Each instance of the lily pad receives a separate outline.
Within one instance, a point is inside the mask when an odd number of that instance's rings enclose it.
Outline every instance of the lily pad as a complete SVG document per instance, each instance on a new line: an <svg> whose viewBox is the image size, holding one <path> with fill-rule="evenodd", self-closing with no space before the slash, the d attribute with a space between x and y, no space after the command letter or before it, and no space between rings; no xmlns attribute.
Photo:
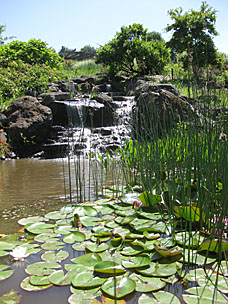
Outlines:
<svg viewBox="0 0 228 304"><path fill-rule="evenodd" d="M143 247L139 245L130 245L132 246L128 246L124 247L124 248L121 252L122 255L128 256L132 256L137 255L142 252L144 251L144 247Z"/></svg>
<svg viewBox="0 0 228 304"><path fill-rule="evenodd" d="M74 272L75 275L85 271L87 272L89 271L93 272L94 268L92 267L82 265L78 264L65 264L64 267L66 271L71 272L71 271Z"/></svg>
<svg viewBox="0 0 228 304"><path fill-rule="evenodd" d="M4 280L10 277L14 272L14 270L8 270L9 266L7 265L0 265L0 281Z"/></svg>
<svg viewBox="0 0 228 304"><path fill-rule="evenodd" d="M157 262L158 263L153 263L149 264L147 268L143 269L137 269L137 272L143 275L150 276L163 277L167 277L172 275L176 273L177 270L176 263L169 264L167 267L167 264L160 264Z"/></svg>
<svg viewBox="0 0 228 304"><path fill-rule="evenodd" d="M76 258L70 260L74 263L86 266L95 266L99 261L100 263L102 259L101 258L99 254L95 253L87 253L89 254L82 255Z"/></svg>
<svg viewBox="0 0 228 304"><path fill-rule="evenodd" d="M41 222L37 222L32 224L28 224L25 226L25 230L33 234L39 235L38 234L51 232L55 226L56 225L50 224L49 224Z"/></svg>
<svg viewBox="0 0 228 304"><path fill-rule="evenodd" d="M0 242L0 251L11 250L15 248L16 246L16 244L12 244L7 242L1 241Z"/></svg>
<svg viewBox="0 0 228 304"><path fill-rule="evenodd" d="M56 251L48 251L43 254L42 253L41 259L48 262L59 262L68 258L69 254L69 252L62 250L61 250L56 253L54 252Z"/></svg>
<svg viewBox="0 0 228 304"><path fill-rule="evenodd" d="M183 258L179 261L186 264L199 265L205 265L213 263L216 261L216 258L212 258L206 257L200 254L195 250L187 250L186 248Z"/></svg>
<svg viewBox="0 0 228 304"><path fill-rule="evenodd" d="M23 218L18 221L18 224L25 226L25 225L39 222L47 221L48 220L44 217L38 216L33 216L31 217Z"/></svg>
<svg viewBox="0 0 228 304"><path fill-rule="evenodd" d="M67 272L66 275L63 270L59 270L57 271L56 271L50 275L49 274L48 278L50 282L51 283L58 286L66 286L70 284L71 284L72 278L76 276L75 275L74 271Z"/></svg>
<svg viewBox="0 0 228 304"><path fill-rule="evenodd" d="M20 286L23 290L30 291L37 291L44 290L52 286L52 284L44 285L39 285L41 286L36 285L32 285L30 282L30 278L29 277L25 278L21 283Z"/></svg>
<svg viewBox="0 0 228 304"><path fill-rule="evenodd" d="M26 273L30 275L35 275L39 276L49 275L54 271L57 269L61 268L61 267L58 263L54 262L39 262L28 265L28 266L25 270Z"/></svg>
<svg viewBox="0 0 228 304"><path fill-rule="evenodd" d="M175 237L177 244L186 248L198 249L200 243L203 242L204 238L204 237L200 236L200 234L198 233L190 233L186 231L182 232L180 232L175 234Z"/></svg>
<svg viewBox="0 0 228 304"><path fill-rule="evenodd" d="M163 291L158 291L160 292L153 293L154 298L146 294L141 295L138 302L140 304L168 304L166 303L175 304L180 304L180 302L176 296L175 296L171 293Z"/></svg>
<svg viewBox="0 0 228 304"><path fill-rule="evenodd" d="M119 299L124 297L124 296L128 295L134 291L136 286L136 283L132 280L126 277L115 277L113 278L109 278L101 287L102 290L108 295L115 298Z"/></svg>
<svg viewBox="0 0 228 304"><path fill-rule="evenodd" d="M213 288L197 287L193 287L189 289L187 289L187 292L190 294L183 294L184 301L189 304L199 303L202 304L214 303L219 304L226 304L227 302L227 300L223 297L221 293L217 291Z"/></svg>
<svg viewBox="0 0 228 304"><path fill-rule="evenodd" d="M80 217L83 216L92 216L92 217L97 215L97 210L91 206L82 205L78 206L80 205L76 206L74 206L74 208L73 213L79 215Z"/></svg>
<svg viewBox="0 0 228 304"><path fill-rule="evenodd" d="M51 242L43 243L41 246L42 249L50 251L55 250L59 250L63 248L64 247L64 243L59 241L55 241Z"/></svg>
<svg viewBox="0 0 228 304"><path fill-rule="evenodd" d="M74 277L72 280L72 284L74 287L81 288L92 288L100 286L108 279L106 278L104 278L94 277L92 273L90 272L83 272L75 276Z"/></svg>
<svg viewBox="0 0 228 304"><path fill-rule="evenodd" d="M50 284L50 280L49 282L48 276L40 276L32 275L34 276L30 276L29 279L29 283L36 286L41 286L48 285Z"/></svg>
<svg viewBox="0 0 228 304"><path fill-rule="evenodd" d="M79 242L83 242L85 239L85 235L81 232L75 231L77 232L70 233L64 236L63 241L68 244L72 244L76 242L76 241Z"/></svg>
<svg viewBox="0 0 228 304"><path fill-rule="evenodd" d="M125 271L121 265L113 261L102 261L98 263L94 266L94 271L102 273L112 274L116 274L116 275L125 273Z"/></svg>
<svg viewBox="0 0 228 304"><path fill-rule="evenodd" d="M215 239L208 239L201 243L198 249L198 251L207 251L219 253L217 252L223 252L228 251L228 240L222 239L221 240Z"/></svg>
<svg viewBox="0 0 228 304"><path fill-rule="evenodd" d="M60 210L61 211L55 211L47 213L45 216L46 219L51 219L55 220L62 219L71 218L73 217L73 213L66 213Z"/></svg>
<svg viewBox="0 0 228 304"><path fill-rule="evenodd" d="M21 296L18 292L14 290L11 290L1 296L0 299L0 303L3 304L19 304L21 300Z"/></svg>
<svg viewBox="0 0 228 304"><path fill-rule="evenodd" d="M147 277L135 274L132 274L129 278L135 281L136 282L136 286L135 290L138 292L150 292L159 290L163 288L166 284L166 283L160 280L160 278L151 277Z"/></svg>
<svg viewBox="0 0 228 304"><path fill-rule="evenodd" d="M97 243L92 243L88 244L88 242L85 247L86 247L86 249L92 252L96 252L97 253L102 252L108 249L109 247L109 245L105 243L103 243L99 245L95 244Z"/></svg>
<svg viewBox="0 0 228 304"><path fill-rule="evenodd" d="M144 254L140 254L142 255L139 255L135 257L130 257L128 261L122 261L122 265L126 268L138 268L143 267L149 265L151 261L149 256Z"/></svg>
<svg viewBox="0 0 228 304"><path fill-rule="evenodd" d="M34 239L35 241L43 243L45 242L58 241L58 240L61 236L61 235L56 233L50 232L48 233L43 233L35 236Z"/></svg>
<svg viewBox="0 0 228 304"><path fill-rule="evenodd" d="M157 246L159 245L154 244L154 247L157 252L162 256L165 257L169 257L183 254L183 250L178 247L175 247L170 249L163 247Z"/></svg>

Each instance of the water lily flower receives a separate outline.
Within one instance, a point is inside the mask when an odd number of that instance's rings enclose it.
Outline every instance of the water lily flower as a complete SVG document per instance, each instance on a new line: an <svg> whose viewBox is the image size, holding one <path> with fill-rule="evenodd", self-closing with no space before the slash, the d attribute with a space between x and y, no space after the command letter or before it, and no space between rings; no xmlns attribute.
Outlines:
<svg viewBox="0 0 228 304"><path fill-rule="evenodd" d="M18 246L11 251L13 252L10 252L10 254L14 259L15 260L19 260L23 261L26 257L30 255L30 254L25 252L27 251L26 247L20 246Z"/></svg>

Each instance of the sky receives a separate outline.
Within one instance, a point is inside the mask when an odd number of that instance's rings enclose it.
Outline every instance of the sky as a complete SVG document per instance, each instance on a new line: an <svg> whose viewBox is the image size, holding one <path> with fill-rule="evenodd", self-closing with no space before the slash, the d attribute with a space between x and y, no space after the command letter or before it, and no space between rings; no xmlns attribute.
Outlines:
<svg viewBox="0 0 228 304"><path fill-rule="evenodd" d="M17 40L28 42L29 39L35 38L44 41L58 52L64 46L78 51L86 45L90 45L96 48L105 44L110 41L121 28L123 26L128 26L134 23L140 23L149 31L155 31L160 32L163 38L167 41L171 38L171 33L165 33L164 29L168 24L172 24L172 20L168 14L168 10L182 7L184 12L193 9L199 11L200 9L201 1L197 0L101 0L0 0L0 25L6 25L6 30L3 36L15 36ZM228 54L228 7L227 0L207 0L207 4L217 11L217 17L216 28L219 34L214 40L216 46L219 51Z"/></svg>

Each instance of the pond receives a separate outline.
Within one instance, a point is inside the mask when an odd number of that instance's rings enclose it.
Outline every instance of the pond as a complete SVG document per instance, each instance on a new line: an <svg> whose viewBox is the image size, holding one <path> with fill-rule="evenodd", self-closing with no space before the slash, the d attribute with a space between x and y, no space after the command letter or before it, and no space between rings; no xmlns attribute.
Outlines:
<svg viewBox="0 0 228 304"><path fill-rule="evenodd" d="M94 199L98 179L101 183L104 178L102 169L95 163L88 162L89 160L79 157L78 159L69 161L65 159L39 160L41 159L19 159L3 161L0 162L0 234L16 232L21 227L16 223L20 218L37 215L42 215L50 211L59 209L70 200L70 192L73 199L80 197L85 201ZM79 194L79 183L83 185L83 192ZM112 173L105 181L111 183ZM97 181L92 181L94 176ZM80 179L77 172L80 172Z"/></svg>

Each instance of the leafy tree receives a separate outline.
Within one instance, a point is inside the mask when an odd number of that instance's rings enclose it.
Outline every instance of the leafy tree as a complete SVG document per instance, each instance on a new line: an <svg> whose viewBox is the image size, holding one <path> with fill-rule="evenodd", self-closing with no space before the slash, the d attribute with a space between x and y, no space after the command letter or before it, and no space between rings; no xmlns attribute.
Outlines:
<svg viewBox="0 0 228 304"><path fill-rule="evenodd" d="M218 65L218 55L213 40L214 36L218 35L215 27L216 19L216 11L211 8L206 2L202 2L200 9L200 11L191 10L183 14L182 8L173 9L168 11L169 14L174 23L166 27L166 32L172 31L173 33L172 37L168 44L175 53L183 54L184 58L183 62L185 67L192 66L193 72L197 76L199 68L207 67L209 64L213 66Z"/></svg>
<svg viewBox="0 0 228 304"><path fill-rule="evenodd" d="M164 41L164 40L159 32L153 31L152 32L148 32L147 35L147 41L155 40Z"/></svg>
<svg viewBox="0 0 228 304"><path fill-rule="evenodd" d="M28 42L16 41L0 46L0 63L6 67L10 62L20 60L25 63L30 64L35 64L42 65L44 64L52 68L56 68L61 66L62 58L50 48L48 48L46 43L39 40L34 39L30 39Z"/></svg>
<svg viewBox="0 0 228 304"><path fill-rule="evenodd" d="M116 33L116 36L109 42L102 47L97 51L96 62L104 64L107 68L110 75L115 77L117 74L126 75L135 75L156 74L161 73L169 58L169 50L166 46L165 42L152 40L147 42L147 29L144 29L141 24L134 24L127 27L125 26L121 27L121 31Z"/></svg>
<svg viewBox="0 0 228 304"><path fill-rule="evenodd" d="M86 45L80 49L80 52L89 53L91 53L95 55L96 53L96 49L93 47L89 45Z"/></svg>

